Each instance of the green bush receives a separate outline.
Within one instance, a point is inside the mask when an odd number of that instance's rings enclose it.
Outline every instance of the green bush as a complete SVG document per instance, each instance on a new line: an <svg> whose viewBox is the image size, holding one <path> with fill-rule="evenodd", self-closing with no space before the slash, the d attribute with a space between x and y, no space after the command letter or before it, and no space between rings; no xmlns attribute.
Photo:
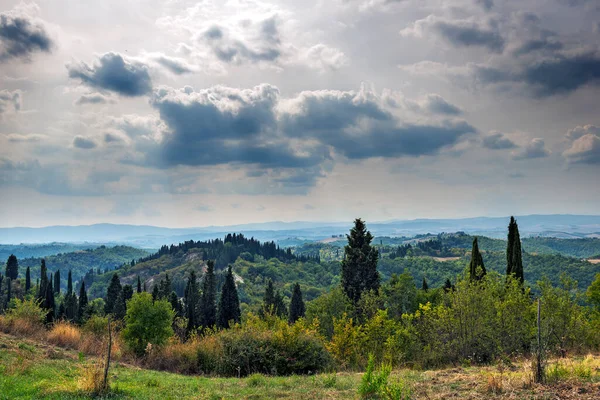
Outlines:
<svg viewBox="0 0 600 400"><path fill-rule="evenodd" d="M397 384L392 384L388 382L389 376L392 370L391 364L387 363L382 364L379 371L374 370L375 360L373 355L370 355L366 371L362 378L361 383L358 389L358 392L362 399L409 400L411 393L409 388L408 388L401 382Z"/></svg>
<svg viewBox="0 0 600 400"><path fill-rule="evenodd" d="M315 328L305 326L302 321L290 326L285 321L273 318L265 322L251 315L247 323L243 325L237 325L232 329L220 332L218 336L222 346L222 355L219 361L218 372L225 375L234 376L238 374L243 376L255 373L274 375L305 374L317 372L327 369L331 364L331 358Z"/></svg>

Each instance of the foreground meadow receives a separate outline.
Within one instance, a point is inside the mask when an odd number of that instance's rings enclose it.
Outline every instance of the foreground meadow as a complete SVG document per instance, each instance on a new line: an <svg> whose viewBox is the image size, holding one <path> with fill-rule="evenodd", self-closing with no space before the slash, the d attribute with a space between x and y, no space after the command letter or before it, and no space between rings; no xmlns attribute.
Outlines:
<svg viewBox="0 0 600 400"><path fill-rule="evenodd" d="M482 367L459 367L433 371L395 370L390 377L390 382L402 382L410 388L410 398L419 399L587 399L600 399L600 356L590 355L550 361L548 367L548 383L544 385L532 384L530 365L525 361ZM99 398L123 399L359 399L358 389L363 375L359 373L322 374L306 376L272 377L254 374L244 379L189 376L142 369L135 366L116 362L110 368L111 393ZM0 399L86 399L94 397L85 389L87 374L98 361L77 352L51 345L0 333Z"/></svg>

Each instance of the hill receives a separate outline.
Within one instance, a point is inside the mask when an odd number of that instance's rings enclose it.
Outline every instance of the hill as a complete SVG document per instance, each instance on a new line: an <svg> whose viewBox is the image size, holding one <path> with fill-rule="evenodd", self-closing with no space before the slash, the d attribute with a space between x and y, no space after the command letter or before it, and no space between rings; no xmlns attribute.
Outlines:
<svg viewBox="0 0 600 400"><path fill-rule="evenodd" d="M74 252L80 250L84 250L100 246L102 244L86 243L79 244L73 243L64 243L52 242L54 243L36 244L22 244L8 245L0 244L0 260L6 260L13 253L18 259L31 258L40 258L63 253Z"/></svg>
<svg viewBox="0 0 600 400"><path fill-rule="evenodd" d="M96 248L91 248L65 253L61 253L45 257L47 267L50 272L61 271L61 280L66 286L68 271L72 270L72 277L74 281L80 280L91 268L105 270L112 270L135 259L139 259L148 255L147 251L127 246L120 246L108 247L103 245ZM39 276L42 257L37 257L33 258L25 258L19 260L19 276L24 278L26 268L29 266L31 270L31 275L34 282Z"/></svg>

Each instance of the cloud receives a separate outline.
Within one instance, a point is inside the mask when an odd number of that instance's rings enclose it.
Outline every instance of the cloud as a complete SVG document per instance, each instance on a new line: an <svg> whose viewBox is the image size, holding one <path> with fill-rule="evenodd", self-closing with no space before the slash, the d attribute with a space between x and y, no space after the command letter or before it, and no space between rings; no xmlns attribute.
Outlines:
<svg viewBox="0 0 600 400"><path fill-rule="evenodd" d="M436 124L420 124L403 121L385 108L386 101L379 95L363 87L359 92L326 90L301 93L287 104L288 112L282 116L283 131L291 137L310 138L330 146L349 159L361 159L375 157L384 157L417 156L437 154L441 149L455 145L467 134L475 133L476 129L463 121L442 121Z"/></svg>
<svg viewBox="0 0 600 400"><path fill-rule="evenodd" d="M503 134L499 132L492 132L488 135L483 137L482 140L483 147L494 150L505 149L513 149L518 147L517 145Z"/></svg>
<svg viewBox="0 0 600 400"><path fill-rule="evenodd" d="M228 27L217 24L213 25L201 34L198 40L205 43L211 48L214 55L222 62L236 64L242 64L247 62L254 63L265 61L270 62L276 61L281 55L281 43L278 25L280 20L274 15L262 20L246 20L241 29L237 31L232 27Z"/></svg>
<svg viewBox="0 0 600 400"><path fill-rule="evenodd" d="M91 66L83 62L67 64L70 79L79 79L81 83L94 88L110 91L129 97L140 96L147 94L151 91L152 85L147 66L139 61L128 60L121 55L117 53L110 52L103 55Z"/></svg>
<svg viewBox="0 0 600 400"><path fill-rule="evenodd" d="M96 147L97 145L95 141L89 138L83 137L85 136L76 135L73 139L72 143L73 147L80 149L92 149Z"/></svg>
<svg viewBox="0 0 600 400"><path fill-rule="evenodd" d="M19 90L12 91L4 90L0 90L0 117L1 119L3 114L13 114L20 111L22 103L21 102L21 91Z"/></svg>
<svg viewBox="0 0 600 400"><path fill-rule="evenodd" d="M103 104L114 103L114 100L100 93L90 93L81 95L75 102L75 105L98 104Z"/></svg>
<svg viewBox="0 0 600 400"><path fill-rule="evenodd" d="M193 208L197 211L202 212L210 212L214 211L214 208L212 206L208 205L200 205Z"/></svg>
<svg viewBox="0 0 600 400"><path fill-rule="evenodd" d="M30 16L17 10L0 13L0 63L15 59L20 59L29 61L32 54L36 52L43 52L50 53L55 44L48 34L44 25L39 19Z"/></svg>
<svg viewBox="0 0 600 400"><path fill-rule="evenodd" d="M570 147L562 154L570 164L600 164L600 127L592 125L588 125L584 126L580 126L568 131L566 136L571 142Z"/></svg>
<svg viewBox="0 0 600 400"><path fill-rule="evenodd" d="M337 70L348 65L349 60L343 52L335 48L330 47L324 44L318 44L304 50L300 56L300 57L308 67L324 72Z"/></svg>
<svg viewBox="0 0 600 400"><path fill-rule="evenodd" d="M454 105L447 102L444 98L439 95L435 94L429 94L426 99L425 108L432 113L437 114L458 115L462 115L462 110L458 107Z"/></svg>
<svg viewBox="0 0 600 400"><path fill-rule="evenodd" d="M28 134L24 135L20 134L10 134L6 136L9 141L9 142L18 143L28 143L39 142L47 138L47 136L38 134Z"/></svg>
<svg viewBox="0 0 600 400"><path fill-rule="evenodd" d="M489 11L493 8L494 4L494 0L475 0L477 4L478 4L485 9L483 10Z"/></svg>
<svg viewBox="0 0 600 400"><path fill-rule="evenodd" d="M521 149L512 153L512 158L515 160L522 160L529 159L542 158L546 157L550 155L550 151L545 148L545 143L543 139L539 138L534 138L525 146Z"/></svg>
<svg viewBox="0 0 600 400"><path fill-rule="evenodd" d="M145 62L149 62L154 63L160 66L173 74L178 75L182 75L195 72L196 71L196 67L188 63L185 59L176 57L171 57L166 55L162 53L142 53L141 59Z"/></svg>
<svg viewBox="0 0 600 400"><path fill-rule="evenodd" d="M475 22L466 20L447 20L430 14L427 18L415 21L412 26L406 28L401 31L401 35L406 36L424 37L431 33L435 34L456 47L483 47L493 52L501 53L505 45L505 41L496 28L495 24L489 24L485 26Z"/></svg>

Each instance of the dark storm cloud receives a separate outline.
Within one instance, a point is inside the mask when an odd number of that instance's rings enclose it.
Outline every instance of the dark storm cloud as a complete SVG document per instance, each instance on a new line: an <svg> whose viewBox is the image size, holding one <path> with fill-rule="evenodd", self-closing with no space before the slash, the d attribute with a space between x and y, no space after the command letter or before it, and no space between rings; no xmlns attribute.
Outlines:
<svg viewBox="0 0 600 400"><path fill-rule="evenodd" d="M96 147L97 145L94 140L78 135L73 138L73 142L72 143L75 148L84 149L92 149Z"/></svg>
<svg viewBox="0 0 600 400"><path fill-rule="evenodd" d="M432 94L427 96L426 104L426 108L431 112L435 114L458 115L462 114L462 110L456 106L447 102L444 98L438 95Z"/></svg>
<svg viewBox="0 0 600 400"><path fill-rule="evenodd" d="M13 59L20 59L29 60L32 54L39 51L42 52L50 53L54 44L43 25L27 16L12 15L11 13L2 13L0 16L0 62L7 61Z"/></svg>
<svg viewBox="0 0 600 400"><path fill-rule="evenodd" d="M521 44L513 53L517 56L529 54L536 51L547 51L551 52L563 49L563 44L557 40L546 37L541 39L534 39L528 40Z"/></svg>
<svg viewBox="0 0 600 400"><path fill-rule="evenodd" d="M507 149L512 149L518 147L514 142L507 138L501 133L493 133L483 137L482 140L483 147L494 150Z"/></svg>
<svg viewBox="0 0 600 400"><path fill-rule="evenodd" d="M494 52L501 52L504 48L505 42L501 35L496 31L488 29L484 29L475 24L455 21L440 21L433 23L433 29L456 47L468 47L473 46L484 47Z"/></svg>
<svg viewBox="0 0 600 400"><path fill-rule="evenodd" d="M122 95L131 97L144 95L150 92L152 87L151 79L148 72L148 68L145 64L133 61L129 61L119 54L110 52L102 55L96 63L92 66L83 62L66 65L69 72L69 77L80 80L85 85L103 90L112 91Z"/></svg>

